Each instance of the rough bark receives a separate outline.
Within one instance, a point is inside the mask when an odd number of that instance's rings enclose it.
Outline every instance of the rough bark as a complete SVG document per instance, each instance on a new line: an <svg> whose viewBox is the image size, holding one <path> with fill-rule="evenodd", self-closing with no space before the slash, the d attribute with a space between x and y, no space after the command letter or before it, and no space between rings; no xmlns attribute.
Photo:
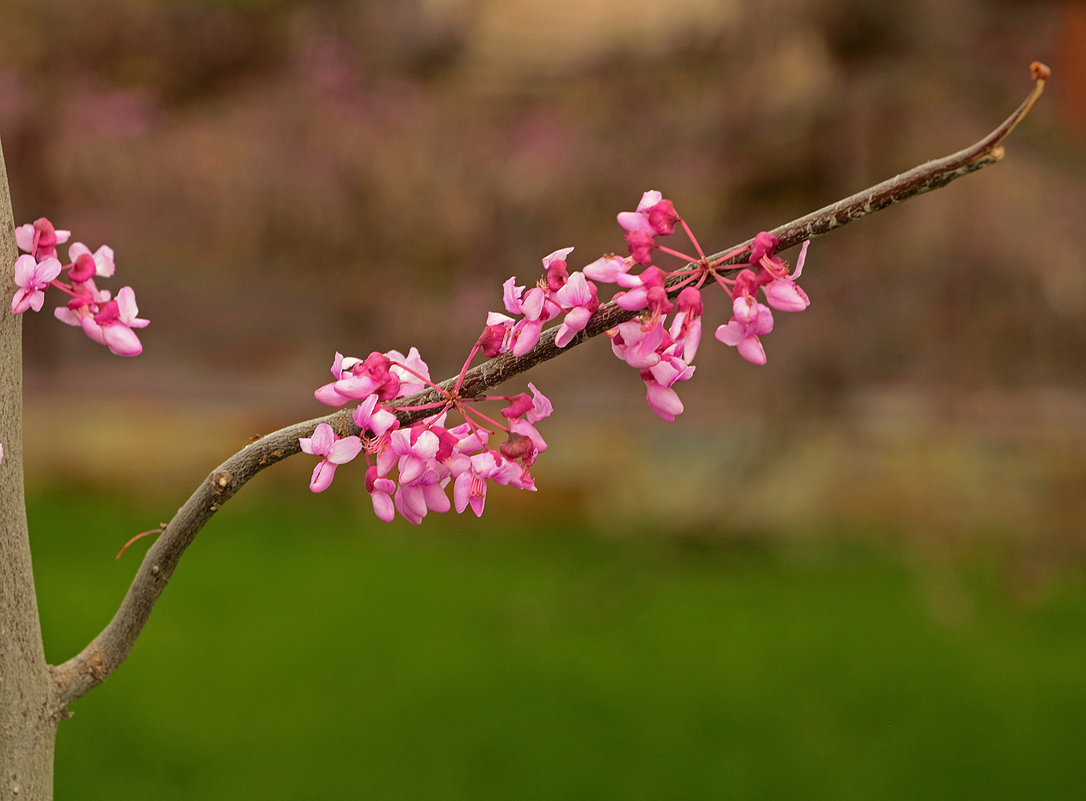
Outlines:
<svg viewBox="0 0 1086 801"><path fill-rule="evenodd" d="M54 749L58 716L54 714L54 690L45 660L34 586L24 500L22 456L22 404L21 317L0 310L0 391L0 441L5 449L0 469L0 800L37 801L52 799ZM12 211L3 156L0 148L0 265L12 265L16 257ZM0 298L10 298L15 290L11 270L4 270L0 283Z"/></svg>

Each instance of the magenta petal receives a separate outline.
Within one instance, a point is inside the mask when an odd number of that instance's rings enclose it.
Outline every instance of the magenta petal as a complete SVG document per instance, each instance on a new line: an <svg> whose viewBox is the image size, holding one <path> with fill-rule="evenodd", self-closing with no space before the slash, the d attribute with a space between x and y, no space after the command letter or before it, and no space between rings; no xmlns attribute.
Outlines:
<svg viewBox="0 0 1086 801"><path fill-rule="evenodd" d="M737 350L742 357L753 364L760 365L765 365L767 358L764 349L757 336L752 336L739 342L737 346Z"/></svg>
<svg viewBox="0 0 1086 801"><path fill-rule="evenodd" d="M386 522L391 522L395 517L395 506L390 495L382 492L375 492L371 494L371 499L375 514L378 518Z"/></svg>
<svg viewBox="0 0 1086 801"><path fill-rule="evenodd" d="M473 481L473 474L470 470L466 470L455 478L453 488L453 497L455 509L458 513L462 513L467 506L469 501L470 492Z"/></svg>
<svg viewBox="0 0 1086 801"><path fill-rule="evenodd" d="M646 289L642 286L630 290L624 293L619 293L615 296L614 301L618 306L626 310L635 311L643 309L647 306L648 300L648 294Z"/></svg>
<svg viewBox="0 0 1086 801"><path fill-rule="evenodd" d="M684 407L677 393L671 388L662 386L654 381L646 382L646 399L649 406L658 416L667 421L674 421L676 415L680 414L684 411Z"/></svg>
<svg viewBox="0 0 1086 801"><path fill-rule="evenodd" d="M728 324L719 326L715 333L715 338L727 345L736 347L743 338L744 330L743 326L736 320L732 320Z"/></svg>
<svg viewBox="0 0 1086 801"><path fill-rule="evenodd" d="M311 477L310 488L314 493L322 492L330 486L334 477L336 466L328 461L322 459L315 467Z"/></svg>
<svg viewBox="0 0 1086 801"><path fill-rule="evenodd" d="M336 465L344 464L354 459L363 448L363 444L359 437L355 436L348 436L334 442L327 457L329 461Z"/></svg>
<svg viewBox="0 0 1086 801"><path fill-rule="evenodd" d="M338 393L335 388L336 382L331 382L315 390L314 395L318 401L328 406L339 407L346 405L352 399Z"/></svg>
<svg viewBox="0 0 1086 801"><path fill-rule="evenodd" d="M770 306L777 310L791 312L802 311L811 304L805 292L792 281L787 279L775 279L762 288Z"/></svg>
<svg viewBox="0 0 1086 801"><path fill-rule="evenodd" d="M142 345L138 337L128 326L118 322L102 328L104 342L114 354L129 357L139 355L142 351Z"/></svg>
<svg viewBox="0 0 1086 801"><path fill-rule="evenodd" d="M423 487L423 493L427 507L431 512L442 513L448 512L451 507L450 501L444 491L444 487L440 484L428 484Z"/></svg>
<svg viewBox="0 0 1086 801"><path fill-rule="evenodd" d="M481 517L485 506L486 495L485 482L483 484L483 490L470 498L470 506L477 517Z"/></svg>

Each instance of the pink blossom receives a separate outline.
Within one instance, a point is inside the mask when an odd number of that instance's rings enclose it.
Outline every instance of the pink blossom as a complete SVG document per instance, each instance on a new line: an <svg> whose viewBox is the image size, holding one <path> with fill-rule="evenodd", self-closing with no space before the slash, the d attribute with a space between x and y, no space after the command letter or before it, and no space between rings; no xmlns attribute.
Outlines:
<svg viewBox="0 0 1086 801"><path fill-rule="evenodd" d="M584 267L582 271L589 279L606 283L614 283L620 275L626 274L630 266L624 258L619 257L614 254L610 254L601 257Z"/></svg>
<svg viewBox="0 0 1086 801"><path fill-rule="evenodd" d="M318 401L331 406L342 406L352 401L360 401L372 394L377 394L379 400L388 400L400 396L404 388L400 376L406 376L408 387L425 386L417 377L393 366L393 357L417 365L422 373L426 374L427 368L418 356L418 352L413 348L410 355L406 357L396 351L391 351L387 354L373 352L364 360L353 357L345 357L337 351L332 367L332 373L335 380L317 389L314 394Z"/></svg>
<svg viewBox="0 0 1086 801"><path fill-rule="evenodd" d="M742 357L754 364L762 365L766 363L766 355L759 337L771 332L773 325L772 313L768 307L758 303L748 296L736 296L733 302L733 317L728 324L719 326L715 334L717 339L730 346L735 346Z"/></svg>
<svg viewBox="0 0 1086 801"><path fill-rule="evenodd" d="M453 497L455 510L461 514L469 504L477 517L482 515L485 504L488 479L498 475L502 469L502 460L500 455L491 450L486 450L471 457L469 467L457 476L453 485Z"/></svg>
<svg viewBox="0 0 1086 801"><path fill-rule="evenodd" d="M802 311L810 305L810 300L804 291L796 284L792 278L774 279L763 287L764 292L768 305L777 310L791 312Z"/></svg>
<svg viewBox="0 0 1086 801"><path fill-rule="evenodd" d="M552 292L556 292L568 281L568 272L566 258L574 248L570 247L557 250L542 259L545 272L547 287Z"/></svg>
<svg viewBox="0 0 1086 801"><path fill-rule="evenodd" d="M657 235L665 236L673 234L677 223L680 219L671 200L663 199L647 209L645 213L651 227Z"/></svg>
<svg viewBox="0 0 1086 801"><path fill-rule="evenodd" d="M510 341L514 323L513 318L496 312L488 313L486 326L478 341L480 349L489 359L510 350Z"/></svg>
<svg viewBox="0 0 1086 801"><path fill-rule="evenodd" d="M398 381L398 392L392 395L380 397L384 400L412 395L427 388L430 379L429 368L421 356L416 346L411 346L407 356L396 350L390 350L382 354L390 360L390 372Z"/></svg>
<svg viewBox="0 0 1086 801"><path fill-rule="evenodd" d="M649 291L654 288L664 290L665 277L663 271L656 267L651 265L638 274L624 274L617 277L617 284L627 291L616 294L614 300L617 305L626 310L635 311L649 307Z"/></svg>
<svg viewBox="0 0 1086 801"><path fill-rule="evenodd" d="M669 333L674 342L681 343L682 357L687 363L692 362L696 354L700 341L702 329L701 318L703 311L703 304L699 290L688 286L680 292L676 302L678 310L672 322Z"/></svg>
<svg viewBox="0 0 1086 801"><path fill-rule="evenodd" d="M510 422L510 439L500 447L501 452L509 459L521 459L526 466L534 463L537 457L547 449L547 444L533 424L524 418Z"/></svg>
<svg viewBox="0 0 1086 801"><path fill-rule="evenodd" d="M775 309L792 312L805 310L811 303L807 295L795 282L801 275L809 243L808 239L802 245L795 269L790 276L787 272L787 267L783 265L783 272L772 272L774 278L762 287L767 300L767 303Z"/></svg>
<svg viewBox="0 0 1086 801"><path fill-rule="evenodd" d="M438 436L428 429L413 426L412 428L395 430L391 435L392 450L399 456L398 470L401 483L409 484L418 480L429 470L433 468L439 444Z"/></svg>
<svg viewBox="0 0 1086 801"><path fill-rule="evenodd" d="M361 431L370 431L377 437L381 437L391 430L399 427L399 421L395 415L383 407L378 407L378 398L376 394L371 394L356 408L352 415L354 421Z"/></svg>
<svg viewBox="0 0 1086 801"><path fill-rule="evenodd" d="M299 439L299 445L303 452L321 457L313 472L310 484L311 492L322 492L332 484L336 467L354 459L363 448L363 444L357 436L338 438L329 424L322 423L317 425L311 437Z"/></svg>
<svg viewBox="0 0 1086 801"><path fill-rule="evenodd" d="M645 326L638 317L622 323L609 333L612 341L612 349L616 356L632 367L639 369L650 367L660 361L658 351L667 345L667 334L661 323L661 318L655 317Z"/></svg>
<svg viewBox="0 0 1086 801"><path fill-rule="evenodd" d="M655 189L644 192L635 212L620 212L617 216L618 224L629 233L643 231L654 235L655 232L648 218L648 211L662 201L662 194Z"/></svg>
<svg viewBox="0 0 1086 801"><path fill-rule="evenodd" d="M577 270L569 278L565 285L555 293L555 299L563 309L568 309L566 316L555 337L555 347L563 348L584 328L594 312L598 309L599 303L595 285L587 281L583 273Z"/></svg>
<svg viewBox="0 0 1086 801"><path fill-rule="evenodd" d="M538 341L542 326L555 315L546 305L546 294L541 287L533 287L525 292L525 286L515 286L515 277L511 277L503 284L505 305L510 314L523 315L523 319L517 322L513 327L510 334L510 344L513 355L520 356L529 351Z"/></svg>
<svg viewBox="0 0 1086 801"><path fill-rule="evenodd" d="M149 324L148 320L137 317L138 311L133 290L126 286L119 291L116 299L102 304L99 311L94 315L86 314L80 318L80 323L85 333L93 340L106 345L115 355L128 356L139 355L142 351L142 345L138 337L132 329L145 327Z"/></svg>
<svg viewBox="0 0 1086 801"><path fill-rule="evenodd" d="M362 360L356 357L345 357L337 350L331 369L334 381L319 387L314 393L317 400L326 405L338 407L349 403L352 399L349 395L340 392L337 388L339 382L354 375L354 368L361 364ZM375 382L368 378L368 385L371 389Z"/></svg>
<svg viewBox="0 0 1086 801"><path fill-rule="evenodd" d="M659 417L670 422L684 411L684 407L673 387L676 382L689 380L696 369L678 356L665 352L660 360L652 367L641 371L641 375L646 385L646 399L649 406Z"/></svg>
<svg viewBox="0 0 1086 801"><path fill-rule="evenodd" d="M52 223L47 218L41 217L33 223L20 226L15 230L16 242L20 249L32 255L38 260L57 257L56 245L66 243L70 236L71 231L55 229Z"/></svg>
<svg viewBox="0 0 1086 801"><path fill-rule="evenodd" d="M528 386L532 394L532 408L525 413L524 417L530 422L535 423L550 416L553 412L553 407L549 399L530 381Z"/></svg>
<svg viewBox="0 0 1086 801"><path fill-rule="evenodd" d="M627 232L625 238L632 257L637 262L646 265L650 263L655 237L669 235L674 232L676 223L680 220L671 201L664 199L659 191L651 190L644 193L635 212L620 212L617 217L620 226Z"/></svg>
<svg viewBox="0 0 1086 801"><path fill-rule="evenodd" d="M32 255L22 255L17 258L14 267L15 282L18 288L12 300L11 308L12 314L21 314L30 309L40 311L44 303L44 292L60 273L62 267L58 259L50 257L38 263Z"/></svg>
<svg viewBox="0 0 1086 801"><path fill-rule="evenodd" d="M72 281L81 282L92 276L111 277L115 273L114 252L109 246L103 245L92 253L87 246L80 242L73 242L68 249L68 258L74 263L69 275Z"/></svg>
<svg viewBox="0 0 1086 801"><path fill-rule="evenodd" d="M652 252L655 245L653 234L649 231L639 230L635 230L624 237L633 260L643 265L649 265L652 260Z"/></svg>
<svg viewBox="0 0 1086 801"><path fill-rule="evenodd" d="M440 513L447 512L451 507L450 502L444 492L444 486L448 481L448 477L439 481L432 475L427 475L425 481L421 480L413 484L406 485L401 482L394 496L394 503L396 508L405 519L414 524L418 525L430 510Z"/></svg>
<svg viewBox="0 0 1086 801"><path fill-rule="evenodd" d="M522 356L533 348L538 343L544 320L534 320L522 319L515 324L510 334L511 347L510 352L515 356Z"/></svg>
<svg viewBox="0 0 1086 801"><path fill-rule="evenodd" d="M365 480L366 490L370 495L375 514L380 519L386 522L391 522L395 517L395 506L392 496L396 489L395 482L378 474L377 466L371 466L366 471Z"/></svg>

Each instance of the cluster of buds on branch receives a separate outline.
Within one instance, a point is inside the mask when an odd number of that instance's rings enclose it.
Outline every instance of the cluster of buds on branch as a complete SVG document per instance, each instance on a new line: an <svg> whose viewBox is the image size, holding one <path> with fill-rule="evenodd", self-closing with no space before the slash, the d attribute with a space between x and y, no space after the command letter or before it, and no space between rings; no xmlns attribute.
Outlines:
<svg viewBox="0 0 1086 801"><path fill-rule="evenodd" d="M574 248L558 249L542 259L544 273L534 286L517 285L515 275L503 283L504 313L492 312L450 390L434 384L418 351L373 353L364 359L336 354L332 367L333 381L315 390L317 400L338 408L357 401L353 419L361 433L340 438L328 423L318 425L312 436L299 439L301 450L320 457L309 486L316 493L329 487L337 467L366 454L365 484L378 517L390 522L397 513L416 524L429 512L471 509L481 516L488 480L522 489L535 490L530 467L547 446L534 425L551 414L551 402L531 383L531 395L466 397L458 391L472 361L480 353L490 358L505 354L524 356L539 342L544 325L563 317L554 334L555 347L564 348L585 328L600 306L598 283L616 284L613 303L634 315L607 332L615 355L640 372L650 409L669 422L685 409L673 386L692 377L702 330L702 289L712 280L731 298L732 318L716 329L716 337L755 365L767 362L760 338L773 329L772 310L801 311L811 302L797 284L808 244L804 242L794 272L775 253L780 240L764 231L755 238L748 263L733 279L724 275L737 269L726 261L743 250L708 258L686 223L659 191L645 192L636 210L617 215L625 234L628 255L607 254L571 273L567 260ZM685 231L696 256L657 242L674 233L678 225ZM424 406L400 406L396 402L428 387L442 399ZM434 413L403 429L393 410L431 409ZM473 407L483 401L502 401L504 424ZM683 265L669 272L653 263L658 254L680 259ZM446 425L449 412L455 410L463 421L451 428ZM489 443L500 431L507 438L496 448ZM447 484L453 483L453 503L444 492Z"/></svg>
<svg viewBox="0 0 1086 801"><path fill-rule="evenodd" d="M18 257L14 266L15 281L18 288L11 302L12 314L21 314L30 309L36 312L43 308L47 288L54 287L68 296L66 304L54 310L56 318L71 326L80 327L88 337L120 356L136 356L142 352L142 344L133 329L145 327L149 321L138 317L138 311L133 290L127 286L120 289L114 299L109 291L97 289L95 278L111 278L115 272L114 251L105 244L93 252L81 242L73 242L68 248L68 264L62 264L58 257L57 246L66 243L71 235L70 231L56 229L48 219L43 217L30 224L19 226L15 231L17 246L26 253ZM68 280L61 280L62 272Z"/></svg>

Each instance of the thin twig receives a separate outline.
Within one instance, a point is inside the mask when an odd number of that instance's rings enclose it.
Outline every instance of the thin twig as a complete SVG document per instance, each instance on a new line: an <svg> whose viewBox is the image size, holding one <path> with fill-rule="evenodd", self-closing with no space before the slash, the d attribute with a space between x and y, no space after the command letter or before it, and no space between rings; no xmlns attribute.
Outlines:
<svg viewBox="0 0 1086 801"><path fill-rule="evenodd" d="M318 424L329 423L341 436L359 433L348 408L328 415L288 426L251 443L217 467L193 493L149 549L117 613L103 631L77 655L52 669L57 692L58 711L105 680L127 657L184 552L211 516L251 478L267 467L300 451L299 438L311 435ZM773 230L782 251L901 201L941 187L958 178L1000 160L1004 153L1001 143L1040 97L1049 69L1036 62L1031 67L1036 86L1029 96L1007 120L974 145L951 155L928 162ZM612 302L601 306L586 326L564 349L554 346L555 327L543 333L537 345L523 356L500 355L466 372L458 394L471 398L632 318L635 313L620 308ZM404 407L422 406L443 399L437 391L429 389L398 402ZM744 264L750 240L709 257L711 261L736 251L724 264ZM431 409L397 410L401 425L409 425L433 413ZM453 388L455 376L438 385L445 390Z"/></svg>

